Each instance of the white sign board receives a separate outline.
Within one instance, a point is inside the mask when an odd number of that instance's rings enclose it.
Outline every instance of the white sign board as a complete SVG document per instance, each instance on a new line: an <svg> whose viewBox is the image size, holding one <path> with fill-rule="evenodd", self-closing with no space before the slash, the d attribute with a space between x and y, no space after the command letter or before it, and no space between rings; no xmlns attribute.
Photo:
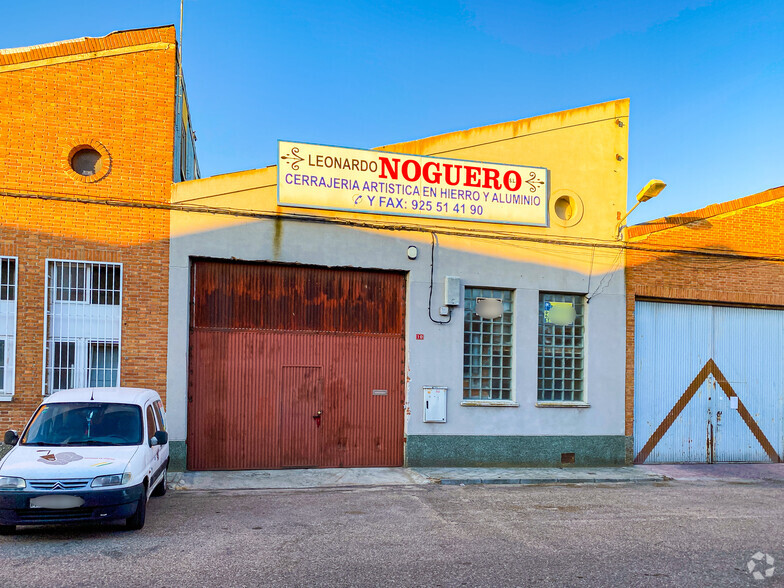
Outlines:
<svg viewBox="0 0 784 588"><path fill-rule="evenodd" d="M371 150L354 149L279 141L278 182L278 205L283 206L337 210L373 214L392 215L543 226L547 224L548 174L545 168L508 165L400 154Z"/></svg>

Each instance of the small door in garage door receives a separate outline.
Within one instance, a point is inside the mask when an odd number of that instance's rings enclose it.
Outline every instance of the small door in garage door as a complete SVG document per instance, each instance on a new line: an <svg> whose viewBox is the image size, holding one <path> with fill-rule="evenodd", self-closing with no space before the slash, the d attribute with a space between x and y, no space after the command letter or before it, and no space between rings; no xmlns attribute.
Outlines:
<svg viewBox="0 0 784 588"><path fill-rule="evenodd" d="M776 310L695 305L638 301L635 310L635 357L634 444L637 463L724 462L753 462L780 461L782 430L782 352L784 348L784 312Z"/></svg>
<svg viewBox="0 0 784 588"><path fill-rule="evenodd" d="M314 467L320 465L320 422L323 404L323 384L320 367L284 366L282 370L281 385L281 415L279 436L281 440L281 467Z"/></svg>

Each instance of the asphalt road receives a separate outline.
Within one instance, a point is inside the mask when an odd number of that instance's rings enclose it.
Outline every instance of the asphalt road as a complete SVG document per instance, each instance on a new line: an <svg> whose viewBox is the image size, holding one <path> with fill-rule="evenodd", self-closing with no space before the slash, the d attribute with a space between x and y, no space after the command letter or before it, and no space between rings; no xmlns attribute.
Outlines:
<svg viewBox="0 0 784 588"><path fill-rule="evenodd" d="M147 526L139 532L125 532L120 525L65 527L22 527L14 537L0 537L0 586L35 586L425 586L784 586L784 484L670 483L564 486L432 486L237 492L172 492L149 503ZM746 565L757 551L775 558L773 577L755 581Z"/></svg>

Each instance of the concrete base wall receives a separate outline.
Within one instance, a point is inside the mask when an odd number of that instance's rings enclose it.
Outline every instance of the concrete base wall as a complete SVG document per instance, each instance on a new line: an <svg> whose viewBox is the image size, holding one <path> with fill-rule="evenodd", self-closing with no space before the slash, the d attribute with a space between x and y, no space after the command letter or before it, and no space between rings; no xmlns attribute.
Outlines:
<svg viewBox="0 0 784 588"><path fill-rule="evenodd" d="M621 435L567 436L484 436L440 435L408 435L406 445L406 467L512 467L516 466L561 467L561 453L575 453L574 466L624 466L627 462L627 438Z"/></svg>
<svg viewBox="0 0 784 588"><path fill-rule="evenodd" d="M408 435L406 444L405 467L504 467L519 466L542 467L561 467L561 453L575 453L575 466L616 466L631 465L633 461L633 438L613 435L581 436L469 436L447 435ZM186 471L187 447L185 441L170 441L170 472ZM0 444L0 457L7 451Z"/></svg>
<svg viewBox="0 0 784 588"><path fill-rule="evenodd" d="M634 452L634 437L630 435L625 437L626 445L626 465L633 465L635 455Z"/></svg>
<svg viewBox="0 0 784 588"><path fill-rule="evenodd" d="M170 441L169 443L170 461L168 470L171 472L181 472L186 470L186 463L187 449L185 441Z"/></svg>

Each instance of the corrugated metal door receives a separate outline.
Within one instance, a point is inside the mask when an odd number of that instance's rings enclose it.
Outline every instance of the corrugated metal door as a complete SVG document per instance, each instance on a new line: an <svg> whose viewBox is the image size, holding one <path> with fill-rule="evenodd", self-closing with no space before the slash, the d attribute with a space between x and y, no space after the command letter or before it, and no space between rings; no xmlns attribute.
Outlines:
<svg viewBox="0 0 784 588"><path fill-rule="evenodd" d="M781 355L783 349L784 311L651 302L640 301L636 303L634 429L635 461L653 463L753 461L780 461L782 431L781 413L782 391Z"/></svg>
<svg viewBox="0 0 784 588"><path fill-rule="evenodd" d="M397 273L224 262L200 260L192 264L193 295L190 340L188 434L188 468L193 469L254 469L294 467L400 466L403 459L404 343L405 276Z"/></svg>
<svg viewBox="0 0 784 588"><path fill-rule="evenodd" d="M737 409L732 409L730 398L720 390L714 395L715 443L716 461L729 462L768 461L773 460L765 441L771 444L777 456L781 456L782 418L781 404L784 399L782 364L784 345L784 312L763 309L718 307L714 309L713 331L714 360L740 401ZM746 424L750 417L753 426ZM719 387L714 377L713 385ZM745 411L748 416L744 421Z"/></svg>

